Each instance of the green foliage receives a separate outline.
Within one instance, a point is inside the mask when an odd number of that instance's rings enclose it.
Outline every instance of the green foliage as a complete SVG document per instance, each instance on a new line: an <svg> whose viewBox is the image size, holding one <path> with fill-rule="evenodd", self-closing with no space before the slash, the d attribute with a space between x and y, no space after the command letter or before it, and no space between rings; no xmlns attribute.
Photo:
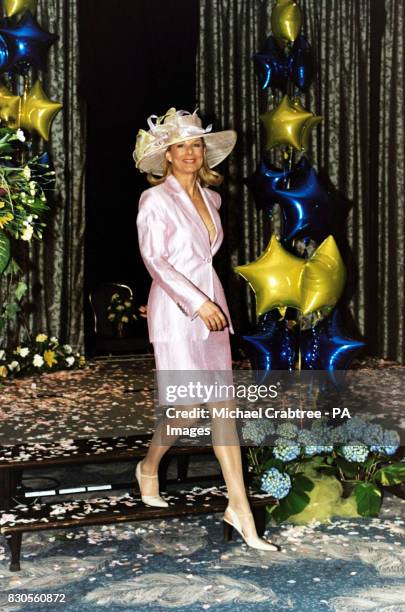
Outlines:
<svg viewBox="0 0 405 612"><path fill-rule="evenodd" d="M392 486L400 484L405 482L405 463L396 463L384 467L378 470L375 474L373 480L378 481L384 486Z"/></svg>
<svg viewBox="0 0 405 612"><path fill-rule="evenodd" d="M291 516L303 511L308 504L311 498L306 494L313 489L314 485L312 481L301 474L292 477L292 486L291 490L287 496L279 501L277 505L268 508L268 511L278 524L286 520Z"/></svg>
<svg viewBox="0 0 405 612"><path fill-rule="evenodd" d="M359 482L356 486L354 491L357 503L357 509L359 514L363 516L370 517L378 516L381 507L383 495L379 487L370 482Z"/></svg>
<svg viewBox="0 0 405 612"><path fill-rule="evenodd" d="M0 231L0 277L7 267L10 259L10 240L3 231Z"/></svg>

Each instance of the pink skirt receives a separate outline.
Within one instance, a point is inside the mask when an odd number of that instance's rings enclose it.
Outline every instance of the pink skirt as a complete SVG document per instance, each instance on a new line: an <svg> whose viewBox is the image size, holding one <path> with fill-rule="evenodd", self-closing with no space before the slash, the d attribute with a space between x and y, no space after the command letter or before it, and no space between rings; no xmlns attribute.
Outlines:
<svg viewBox="0 0 405 612"><path fill-rule="evenodd" d="M186 405L192 403L204 403L197 401L192 401L189 397L168 401L166 390L168 386L188 385L191 381L205 385L233 385L232 368L232 360L229 333L228 327L219 332L210 332L206 340L182 342L177 345L173 343L163 342L153 342L155 359L157 384L160 405L175 404ZM215 399L221 402L221 395Z"/></svg>
<svg viewBox="0 0 405 612"><path fill-rule="evenodd" d="M223 330L216 332L210 332L206 340L183 342L178 345L167 342L153 342L156 370L207 370L209 371L232 370L232 360L228 327Z"/></svg>

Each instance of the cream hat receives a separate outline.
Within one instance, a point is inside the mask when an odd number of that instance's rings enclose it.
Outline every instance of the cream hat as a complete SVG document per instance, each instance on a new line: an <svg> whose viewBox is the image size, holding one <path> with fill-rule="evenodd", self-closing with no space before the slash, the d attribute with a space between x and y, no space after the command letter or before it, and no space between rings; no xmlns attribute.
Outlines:
<svg viewBox="0 0 405 612"><path fill-rule="evenodd" d="M170 145L202 136L206 145L206 159L209 167L213 168L226 158L235 146L237 135L234 130L229 130L211 133L212 125L202 128L201 119L197 116L196 111L192 114L186 111L170 108L164 116L151 115L148 119L149 131L140 129L137 135L136 144L133 156L137 168L142 172L151 173L158 176L162 176L164 172L165 152Z"/></svg>

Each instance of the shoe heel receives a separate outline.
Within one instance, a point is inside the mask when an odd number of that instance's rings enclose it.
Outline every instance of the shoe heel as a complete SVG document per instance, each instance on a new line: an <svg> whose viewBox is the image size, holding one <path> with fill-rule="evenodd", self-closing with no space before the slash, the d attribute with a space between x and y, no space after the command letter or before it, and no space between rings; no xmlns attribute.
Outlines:
<svg viewBox="0 0 405 612"><path fill-rule="evenodd" d="M233 526L228 523L229 522L223 521L223 526L224 540L228 542L232 540Z"/></svg>

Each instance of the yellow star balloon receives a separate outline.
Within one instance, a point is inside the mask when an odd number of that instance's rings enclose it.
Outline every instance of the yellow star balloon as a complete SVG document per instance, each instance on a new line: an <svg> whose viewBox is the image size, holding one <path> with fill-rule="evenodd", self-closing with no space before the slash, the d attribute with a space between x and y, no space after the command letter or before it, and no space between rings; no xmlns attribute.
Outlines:
<svg viewBox="0 0 405 612"><path fill-rule="evenodd" d="M285 95L278 106L274 109L260 116L266 130L266 148L270 149L276 146L285 145L291 146L300 151L304 151L308 145L309 135L311 130L322 118L314 115L313 113L304 109L301 104L293 103L287 95Z"/></svg>
<svg viewBox="0 0 405 612"><path fill-rule="evenodd" d="M258 317L275 308L279 309L281 316L285 316L285 308L292 307L301 310L304 315L327 308L333 308L337 302L343 290L346 275L343 262L333 236L326 238L309 259L304 259L291 254L282 246L274 234L263 254L254 262L244 265L235 267L235 271L248 281L256 296L256 313Z"/></svg>
<svg viewBox="0 0 405 612"><path fill-rule="evenodd" d="M343 290L346 277L345 267L334 238L330 235L321 244L306 263L304 273L301 280L302 288L302 300L301 309L304 315L328 307L333 307L337 302Z"/></svg>
<svg viewBox="0 0 405 612"><path fill-rule="evenodd" d="M276 4L273 9L271 15L271 27L274 36L281 45L284 45L290 41L293 42L297 37L301 26L302 18L300 8L294 0L277 0Z"/></svg>
<svg viewBox="0 0 405 612"><path fill-rule="evenodd" d="M256 296L256 312L258 317L277 307L283 308L289 306L299 309L301 304L301 279L304 269L305 260L291 254L282 246L274 234L263 253L255 262L235 267L235 271L248 281Z"/></svg>
<svg viewBox="0 0 405 612"><path fill-rule="evenodd" d="M6 86L0 84L0 119L5 123L7 127L14 128L18 127L20 109L21 107L21 97L13 95Z"/></svg>
<svg viewBox="0 0 405 612"><path fill-rule="evenodd" d="M303 151L307 151L309 146L309 141L313 128L320 123L324 117L315 115L305 123L301 137L301 143ZM299 99L300 98L296 98L291 101L294 107L301 112L306 112L306 109L302 105Z"/></svg>
<svg viewBox="0 0 405 612"><path fill-rule="evenodd" d="M27 95L23 98L21 114L20 126L31 131L36 130L44 140L48 140L51 125L53 120L63 105L59 103L51 101L46 95L39 80L34 85Z"/></svg>
<svg viewBox="0 0 405 612"><path fill-rule="evenodd" d="M11 17L20 13L26 10L30 10L34 14L37 4L37 0L4 0L4 7L7 17Z"/></svg>

